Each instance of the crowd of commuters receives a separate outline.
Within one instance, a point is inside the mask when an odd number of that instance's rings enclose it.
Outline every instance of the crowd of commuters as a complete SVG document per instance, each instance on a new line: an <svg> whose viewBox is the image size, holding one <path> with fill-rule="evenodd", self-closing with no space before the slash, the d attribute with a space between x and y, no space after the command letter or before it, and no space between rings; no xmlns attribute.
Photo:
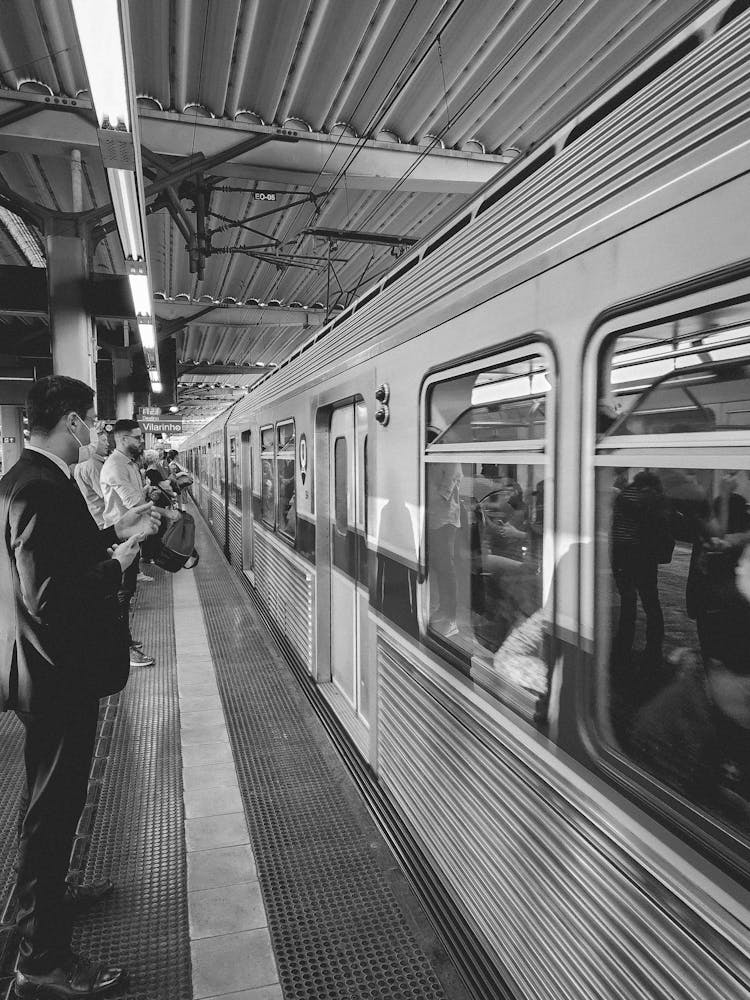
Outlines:
<svg viewBox="0 0 750 1000"><path fill-rule="evenodd" d="M108 878L77 884L67 876L75 829L86 799L101 698L123 689L131 666L154 665L131 635L129 613L138 578L141 545L156 537L170 511L156 503L170 488L170 475L159 454L149 456L148 467L157 477L142 475L143 431L135 420L119 420L114 426L114 450L109 454L109 438L95 414L93 390L84 383L61 375L38 379L29 393L26 407L30 438L19 460L0 480L0 509L5 543L0 546L0 711L14 711L23 726L26 781L20 804L16 892L20 945L14 989L17 997L93 997L123 982L123 969L96 965L71 950L72 925L77 908L95 903L114 889Z"/></svg>

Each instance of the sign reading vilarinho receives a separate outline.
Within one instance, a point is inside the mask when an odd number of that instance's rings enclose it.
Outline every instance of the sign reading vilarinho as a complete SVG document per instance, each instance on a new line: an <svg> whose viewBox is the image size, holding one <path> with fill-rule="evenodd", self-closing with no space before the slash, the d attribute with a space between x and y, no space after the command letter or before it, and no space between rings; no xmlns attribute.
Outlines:
<svg viewBox="0 0 750 1000"><path fill-rule="evenodd" d="M183 430L183 425L182 418L170 419L147 419L142 418L140 422L145 432L154 433L181 434Z"/></svg>

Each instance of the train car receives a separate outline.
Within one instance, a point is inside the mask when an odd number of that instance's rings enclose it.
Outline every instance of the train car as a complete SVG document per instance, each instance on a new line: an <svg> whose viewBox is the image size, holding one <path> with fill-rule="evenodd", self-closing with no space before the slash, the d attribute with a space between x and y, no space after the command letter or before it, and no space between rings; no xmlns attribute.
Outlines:
<svg viewBox="0 0 750 1000"><path fill-rule="evenodd" d="M289 641L290 653L314 682L498 975L498 996L551 998L742 998L750 995L750 622L748 557L750 484L750 19L746 4L718 3L552 139L483 190L471 204L221 416L184 443L183 460L196 475L198 504L230 558Z"/></svg>

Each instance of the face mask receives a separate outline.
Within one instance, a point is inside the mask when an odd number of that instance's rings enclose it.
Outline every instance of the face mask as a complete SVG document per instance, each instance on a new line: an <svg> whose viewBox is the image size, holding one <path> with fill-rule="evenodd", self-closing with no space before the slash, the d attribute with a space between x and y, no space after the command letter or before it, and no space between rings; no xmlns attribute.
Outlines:
<svg viewBox="0 0 750 1000"><path fill-rule="evenodd" d="M69 425L69 430L79 446L78 464L87 461L91 456L96 447L95 443L93 450L91 445L94 441L95 432L94 432L93 428L87 428L89 431L89 443L84 444ZM98 435L96 435L96 440L98 443Z"/></svg>

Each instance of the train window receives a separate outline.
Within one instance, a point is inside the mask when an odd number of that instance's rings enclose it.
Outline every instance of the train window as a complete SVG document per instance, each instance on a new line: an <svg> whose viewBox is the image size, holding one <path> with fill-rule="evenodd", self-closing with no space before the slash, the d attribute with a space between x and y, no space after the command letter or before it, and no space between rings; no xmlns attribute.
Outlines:
<svg viewBox="0 0 750 1000"><path fill-rule="evenodd" d="M223 442L221 437L217 435L214 441L214 482L215 488L223 497L225 490L225 477L224 454Z"/></svg>
<svg viewBox="0 0 750 1000"><path fill-rule="evenodd" d="M550 387L547 360L539 354L530 355L526 353L501 359L491 366L466 366L452 377L440 376L429 383L425 397L427 434L425 462L427 606L425 612L428 633L466 664L469 675L530 718L539 717L546 704L549 688L549 674L545 649L545 589L543 543L545 522L546 442Z"/></svg>
<svg viewBox="0 0 750 1000"><path fill-rule="evenodd" d="M264 523L271 527L275 527L275 452L274 427L261 428L261 517Z"/></svg>
<svg viewBox="0 0 750 1000"><path fill-rule="evenodd" d="M750 839L750 310L735 305L621 333L606 342L600 356L595 509L597 700L600 731L608 745L671 791L673 801L714 819L734 842L738 833Z"/></svg>
<svg viewBox="0 0 750 1000"><path fill-rule="evenodd" d="M242 489L239 458L239 453L236 437L230 437L229 446L229 500L236 508L241 509L242 499Z"/></svg>
<svg viewBox="0 0 750 1000"><path fill-rule="evenodd" d="M296 449L294 421L288 421L277 425L277 465L278 487L278 529L280 533L291 539L296 538L296 507L295 462Z"/></svg>

